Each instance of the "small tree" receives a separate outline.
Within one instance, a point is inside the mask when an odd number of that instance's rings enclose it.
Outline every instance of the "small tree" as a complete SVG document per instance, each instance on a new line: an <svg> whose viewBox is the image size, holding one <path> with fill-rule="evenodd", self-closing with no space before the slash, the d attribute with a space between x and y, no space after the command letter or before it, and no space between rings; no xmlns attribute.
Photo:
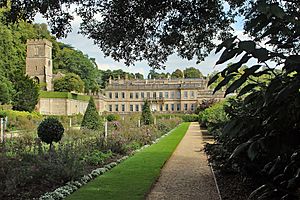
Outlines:
<svg viewBox="0 0 300 200"><path fill-rule="evenodd" d="M145 100L144 103L142 110L142 114L141 119L142 123L146 125L153 124L154 120L154 119L151 112L150 107L150 102L147 100Z"/></svg>
<svg viewBox="0 0 300 200"><path fill-rule="evenodd" d="M24 111L32 112L35 108L36 104L38 103L39 93L39 88L37 84L31 79L27 76L21 76L23 75L19 76L18 75L18 80L16 80L14 84L14 88L16 92L13 98L13 103L12 101L13 109L13 110Z"/></svg>
<svg viewBox="0 0 300 200"><path fill-rule="evenodd" d="M91 96L85 113L81 124L81 128L84 128L92 130L100 130L101 126L101 124L100 117L98 113L95 105L94 100Z"/></svg>
<svg viewBox="0 0 300 200"><path fill-rule="evenodd" d="M38 132L38 137L44 142L48 144L50 144L50 151L52 148L53 142L58 142L60 141L62 137L64 132L64 128L61 122L56 118L52 117L49 117L45 119L39 124L37 132Z"/></svg>

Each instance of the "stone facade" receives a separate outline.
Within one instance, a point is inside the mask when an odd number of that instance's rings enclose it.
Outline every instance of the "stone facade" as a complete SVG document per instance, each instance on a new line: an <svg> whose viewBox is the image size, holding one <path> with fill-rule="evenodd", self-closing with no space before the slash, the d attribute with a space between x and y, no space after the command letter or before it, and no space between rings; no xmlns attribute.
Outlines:
<svg viewBox="0 0 300 200"><path fill-rule="evenodd" d="M27 47L26 68L26 74L30 77L34 79L38 84L41 84L42 88L47 91L51 91L52 89L52 75L53 77L52 68L52 43L49 41L45 39L36 39L32 40L28 40L27 43Z"/></svg>
<svg viewBox="0 0 300 200"><path fill-rule="evenodd" d="M37 106L37 109L41 115L63 115L67 116L79 114L84 114L88 104L88 101L83 101L71 99L63 98L40 98L39 102Z"/></svg>
<svg viewBox="0 0 300 200"><path fill-rule="evenodd" d="M207 79L197 78L199 79L162 79L156 80L152 79L148 80L110 80L102 95L101 94L94 97L95 98L97 107L100 113L105 111L122 114L127 114L133 112L141 112L143 103L146 98L151 102L151 110L155 112L168 113L173 113L177 112L186 113L193 113L198 105L204 99L208 99L212 98L219 99L223 99L224 94L223 92L219 92L212 96L212 90L207 88Z"/></svg>

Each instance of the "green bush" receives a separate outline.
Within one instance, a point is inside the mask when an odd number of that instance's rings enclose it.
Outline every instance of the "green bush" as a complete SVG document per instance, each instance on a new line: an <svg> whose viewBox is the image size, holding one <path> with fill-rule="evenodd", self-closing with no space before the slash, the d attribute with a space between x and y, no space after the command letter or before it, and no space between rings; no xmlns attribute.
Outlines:
<svg viewBox="0 0 300 200"><path fill-rule="evenodd" d="M112 122L112 121L116 121L120 120L121 116L120 118L120 115L114 114L108 114L106 117L107 121Z"/></svg>
<svg viewBox="0 0 300 200"><path fill-rule="evenodd" d="M113 156L112 151L108 150L110 151L106 152L106 153L96 149L84 156L83 161L89 164L94 165L104 164L105 160L106 160L111 157Z"/></svg>
<svg viewBox="0 0 300 200"><path fill-rule="evenodd" d="M44 142L48 144L50 144L50 150L52 146L53 141L54 142L58 142L60 141L62 137L64 132L64 128L60 121L56 118L52 117L47 117L49 118L44 119L38 127L38 137Z"/></svg>
<svg viewBox="0 0 300 200"><path fill-rule="evenodd" d="M224 127L225 123L228 122L229 119L225 111L226 100L221 102L217 103L201 112L200 111L199 118L199 122L202 127L206 127L209 131L211 133L216 136L219 135L220 131L220 129Z"/></svg>
<svg viewBox="0 0 300 200"><path fill-rule="evenodd" d="M184 122L198 122L199 120L199 115L195 114L186 114L181 117Z"/></svg>
<svg viewBox="0 0 300 200"><path fill-rule="evenodd" d="M97 131L101 129L102 124L100 118L100 117L96 108L94 101L95 100L91 97L85 113L81 124L81 128L86 129L93 130Z"/></svg>

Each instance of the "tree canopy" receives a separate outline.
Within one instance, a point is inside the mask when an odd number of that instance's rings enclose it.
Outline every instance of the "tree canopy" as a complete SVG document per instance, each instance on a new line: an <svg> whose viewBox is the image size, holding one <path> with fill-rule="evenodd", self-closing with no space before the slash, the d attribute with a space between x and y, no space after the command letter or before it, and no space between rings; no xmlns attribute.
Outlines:
<svg viewBox="0 0 300 200"><path fill-rule="evenodd" d="M231 13L226 11L223 6L223 1L219 0L208 1L198 0L194 1L166 0L155 1L149 0L145 1L133 0L121 1L117 0L89 1L88 2L75 0L51 1L43 1L33 0L25 2L21 0L11 1L4 0L0 2L0 7L10 7L10 11L6 12L5 19L9 22L14 22L20 20L32 21L37 12L41 13L44 17L48 19L50 24L52 33L59 37L65 36L71 29L71 22L74 18L69 10L70 5L76 4L76 8L73 14L81 17L82 21L80 28L80 32L93 40L100 48L106 56L110 56L118 61L122 60L128 65L132 64L136 61L147 60L150 66L157 67L162 67L168 56L176 52L181 58L192 59L195 55L200 62L215 46L213 39L222 38L226 35L231 28L229 26L233 21Z"/></svg>
<svg viewBox="0 0 300 200"><path fill-rule="evenodd" d="M84 91L84 83L79 76L73 73L69 73L64 76L64 77L54 80L54 91L67 92L75 91L81 93Z"/></svg>

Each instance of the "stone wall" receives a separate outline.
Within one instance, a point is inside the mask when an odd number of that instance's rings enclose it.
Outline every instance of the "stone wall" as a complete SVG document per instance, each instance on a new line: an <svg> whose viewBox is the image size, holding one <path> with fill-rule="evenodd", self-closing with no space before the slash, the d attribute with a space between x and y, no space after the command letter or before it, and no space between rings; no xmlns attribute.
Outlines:
<svg viewBox="0 0 300 200"><path fill-rule="evenodd" d="M84 114L88 104L88 101L83 101L71 99L63 98L41 98L37 106L38 112L43 115L67 115Z"/></svg>

